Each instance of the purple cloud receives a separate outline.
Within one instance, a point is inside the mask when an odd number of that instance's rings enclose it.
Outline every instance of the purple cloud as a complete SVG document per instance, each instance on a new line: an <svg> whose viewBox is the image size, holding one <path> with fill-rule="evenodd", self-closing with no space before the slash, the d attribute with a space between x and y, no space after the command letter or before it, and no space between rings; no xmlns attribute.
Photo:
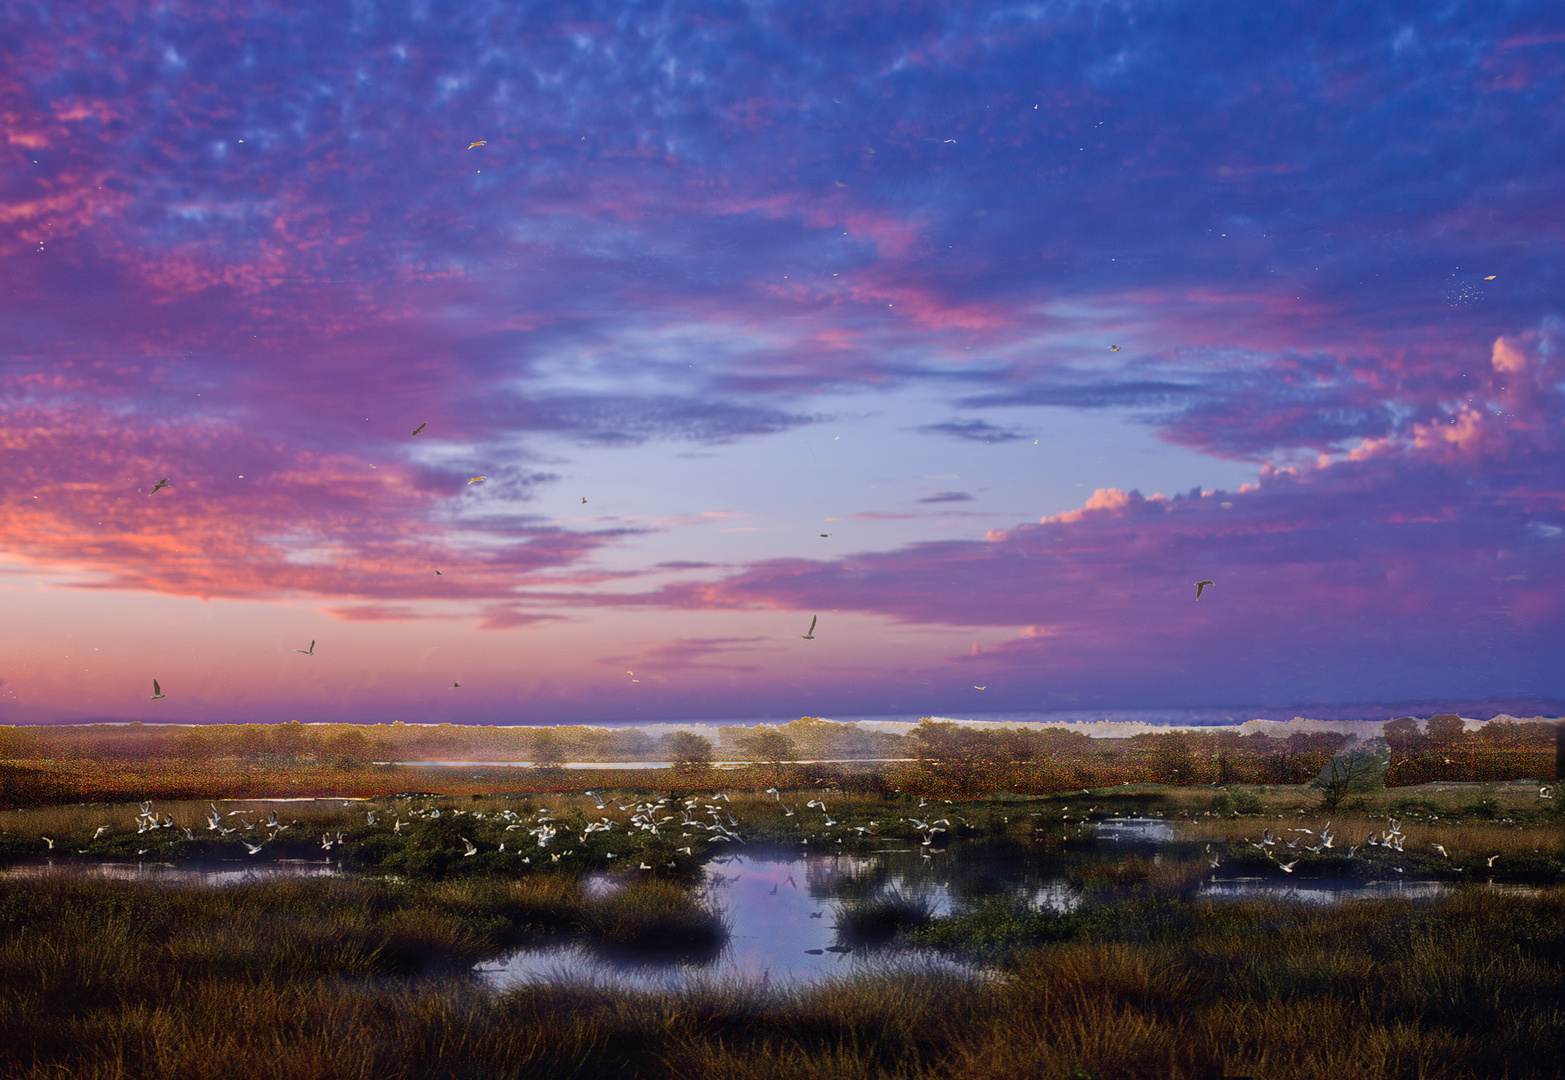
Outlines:
<svg viewBox="0 0 1565 1080"><path fill-rule="evenodd" d="M1022 433L1001 428L982 420L970 420L966 421L952 421L921 426L913 429L921 433L948 435L959 439L980 442L1002 442L1019 440L1025 438Z"/></svg>

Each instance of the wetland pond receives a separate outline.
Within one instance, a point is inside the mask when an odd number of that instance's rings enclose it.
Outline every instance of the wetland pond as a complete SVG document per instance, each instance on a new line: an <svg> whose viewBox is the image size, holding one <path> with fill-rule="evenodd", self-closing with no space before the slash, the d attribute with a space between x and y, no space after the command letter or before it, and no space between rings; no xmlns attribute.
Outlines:
<svg viewBox="0 0 1565 1080"><path fill-rule="evenodd" d="M697 985L741 984L782 989L855 974L929 968L984 978L985 970L930 950L905 948L894 942L897 927L966 911L978 904L997 901L1031 910L1070 913L1092 887L1123 880L1124 872L1188 874L1202 857L1203 844L1180 840L1171 824L1156 818L1118 817L1096 821L1065 851L1003 839L971 839L928 848L893 840L877 852L736 852L708 859L695 888L726 930L726 937L709 947L653 952L621 950L575 938L555 938L487 960L474 968L477 979L496 990L534 983L593 985L634 990L665 990ZM1379 897L1435 898L1448 890L1447 884L1386 873L1385 878L1295 878L1270 868L1231 866L1226 861L1196 882L1193 895L1214 900L1268 899L1283 903L1328 904ZM62 874L207 887L231 887L288 877L316 877L345 873L337 861L309 859L179 866L155 862L50 860L0 871L11 878ZM636 877L639 871L592 873L584 882L589 895L606 896Z"/></svg>
<svg viewBox="0 0 1565 1080"><path fill-rule="evenodd" d="M1064 861L1058 853L1010 841L967 840L934 851L898 844L870 854L729 855L707 861L703 898L728 929L727 942L706 951L645 955L579 942L554 942L520 949L476 967L477 977L495 989L543 983L654 990L737 983L781 988L846 976L891 970L936 969L987 978L985 970L931 951L900 946L891 941L899 921L957 914L975 904L996 899L1042 911L1070 913L1083 903L1082 877L1138 859L1155 867L1175 858L1174 848L1190 848L1179 856L1188 860L1201 845L1179 844L1171 824L1152 818L1112 818L1097 822L1088 839ZM1226 866L1201 882L1195 895L1216 900L1255 899L1322 904L1391 896L1434 898L1449 889L1445 883L1419 880L1293 879L1285 877L1229 876ZM624 876L594 875L588 888L607 892L625 881Z"/></svg>

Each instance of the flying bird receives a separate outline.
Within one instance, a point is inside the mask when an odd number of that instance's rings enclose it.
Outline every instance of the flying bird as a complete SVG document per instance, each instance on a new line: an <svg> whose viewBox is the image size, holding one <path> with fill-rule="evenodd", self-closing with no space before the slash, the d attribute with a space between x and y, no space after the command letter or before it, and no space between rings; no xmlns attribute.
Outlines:
<svg viewBox="0 0 1565 1080"><path fill-rule="evenodd" d="M487 476L479 476L471 478L467 482L468 486L475 483L482 482L487 480Z"/></svg>
<svg viewBox="0 0 1565 1080"><path fill-rule="evenodd" d="M155 486L149 494L149 496L155 493L165 487L169 486L169 481L166 477L159 480Z"/></svg>
<svg viewBox="0 0 1565 1080"><path fill-rule="evenodd" d="M587 502L587 501L586 497L582 497L581 501L584 506Z"/></svg>
<svg viewBox="0 0 1565 1080"><path fill-rule="evenodd" d="M1120 347L1116 345L1110 345L1111 350L1117 352L1122 351Z"/></svg>
<svg viewBox="0 0 1565 1080"><path fill-rule="evenodd" d="M105 825L100 825L91 839L96 840L109 831L109 826Z"/></svg>
<svg viewBox="0 0 1565 1080"><path fill-rule="evenodd" d="M819 617L815 615L812 619L811 626L806 635L800 635L799 637L804 640L813 640L814 636L813 632Z"/></svg>
<svg viewBox="0 0 1565 1080"><path fill-rule="evenodd" d="M412 436L416 436L422 432L427 426L427 422L424 422L411 432Z"/></svg>
<svg viewBox="0 0 1565 1080"><path fill-rule="evenodd" d="M313 652L316 641L313 638L309 650L292 650L298 653L306 655L313 656Z"/></svg>
<svg viewBox="0 0 1565 1080"><path fill-rule="evenodd" d="M974 685L974 689L979 690L985 690L987 685L983 686Z"/></svg>
<svg viewBox="0 0 1565 1080"><path fill-rule="evenodd" d="M154 693L150 700L156 700L165 698L167 696L162 693L158 680L154 679L153 682Z"/></svg>
<svg viewBox="0 0 1565 1080"><path fill-rule="evenodd" d="M1214 580L1208 579L1195 583L1197 590L1196 600L1200 599L1205 586L1215 584Z"/></svg>
<svg viewBox="0 0 1565 1080"><path fill-rule="evenodd" d="M454 681L452 688L453 689L462 687L459 681Z"/></svg>
<svg viewBox="0 0 1565 1080"><path fill-rule="evenodd" d="M471 142L468 148L469 150L486 145L487 139Z"/></svg>
<svg viewBox="0 0 1565 1080"><path fill-rule="evenodd" d="M437 569L435 572L438 576L443 576L443 572Z"/></svg>

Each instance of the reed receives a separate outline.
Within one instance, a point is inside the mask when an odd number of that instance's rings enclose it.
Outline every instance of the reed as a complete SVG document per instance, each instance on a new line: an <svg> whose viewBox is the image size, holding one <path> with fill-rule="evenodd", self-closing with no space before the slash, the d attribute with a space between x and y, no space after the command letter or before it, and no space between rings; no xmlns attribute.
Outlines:
<svg viewBox="0 0 1565 1080"><path fill-rule="evenodd" d="M1436 1080L1502 1075L1522 1080L1559 1076L1565 1044L1565 891L1522 897L1462 888L1442 902L1361 901L1330 909L1260 903L1191 902L1179 894L1178 879L1149 872L1129 895L1108 894L1072 915L1050 916L1013 905L927 922L926 938L988 920L999 976L988 980L924 973L857 979L810 989L702 987L679 993L636 994L566 986L530 986L502 995L485 993L466 976L466 965L505 946L528 916L555 907L602 928L699 910L671 881L639 881L596 901L565 876L413 886L379 881L290 881L216 891L54 879L0 884L0 1076L302 1079L372 1077L898 1078L1261 1077L1421 1076Z"/></svg>

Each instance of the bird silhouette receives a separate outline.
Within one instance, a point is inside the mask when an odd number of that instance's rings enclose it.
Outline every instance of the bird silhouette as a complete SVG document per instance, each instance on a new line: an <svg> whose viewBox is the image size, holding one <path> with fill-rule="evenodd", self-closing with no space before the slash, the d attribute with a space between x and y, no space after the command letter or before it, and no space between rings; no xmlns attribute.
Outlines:
<svg viewBox="0 0 1565 1080"><path fill-rule="evenodd" d="M149 494L149 497L165 487L169 486L169 481L166 477L159 480L155 486Z"/></svg>
<svg viewBox="0 0 1565 1080"><path fill-rule="evenodd" d="M479 476L471 478L466 483L470 485L488 480L486 476Z"/></svg>
<svg viewBox="0 0 1565 1080"><path fill-rule="evenodd" d="M315 644L315 639L312 640L309 650L292 650L298 653L306 655L313 656L313 652Z"/></svg>
<svg viewBox="0 0 1565 1080"><path fill-rule="evenodd" d="M800 635L799 637L804 640L814 640L814 636L813 632L816 626L818 620L818 616L814 616L811 625L806 635Z"/></svg>
<svg viewBox="0 0 1565 1080"><path fill-rule="evenodd" d="M1212 579L1206 579L1208 580L1199 581L1195 583L1197 590L1196 599L1199 600L1204 590L1204 586L1216 584Z"/></svg>
<svg viewBox="0 0 1565 1080"><path fill-rule="evenodd" d="M423 422L410 433L414 436L416 436L424 431L427 426L427 422Z"/></svg>
<svg viewBox="0 0 1565 1080"><path fill-rule="evenodd" d="M468 148L469 150L486 145L487 140L479 140L471 143Z"/></svg>
<svg viewBox="0 0 1565 1080"><path fill-rule="evenodd" d="M1112 351L1118 352L1122 349L1116 345L1111 345L1110 347Z"/></svg>
<svg viewBox="0 0 1565 1080"><path fill-rule="evenodd" d="M151 698L151 700L158 700L166 697L161 690L158 680L154 679L153 682L154 693Z"/></svg>

